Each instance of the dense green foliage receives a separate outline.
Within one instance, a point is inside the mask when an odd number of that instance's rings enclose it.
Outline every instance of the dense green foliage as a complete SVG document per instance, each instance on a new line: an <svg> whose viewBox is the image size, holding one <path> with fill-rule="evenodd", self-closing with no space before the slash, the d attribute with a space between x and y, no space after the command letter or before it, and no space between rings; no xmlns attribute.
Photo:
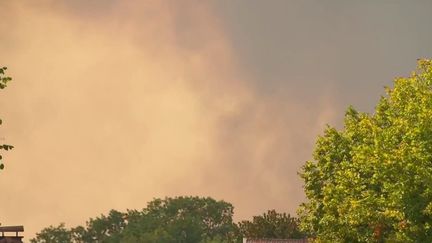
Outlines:
<svg viewBox="0 0 432 243"><path fill-rule="evenodd" d="M125 227L126 227L128 222L127 218L127 214L115 210L111 210L108 216L102 215L94 219L92 218L86 223L86 227L80 226L74 228L70 231L72 242L80 242L84 243L97 242L111 243L118 242L122 242Z"/></svg>
<svg viewBox="0 0 432 243"><path fill-rule="evenodd" d="M29 241L32 243L68 243L72 242L72 234L70 230L66 228L64 224L63 223L56 227L52 226L51 226L44 229L40 232L38 233L36 238Z"/></svg>
<svg viewBox="0 0 432 243"><path fill-rule="evenodd" d="M7 87L7 83L11 81L12 79L11 77L5 76L5 72L7 68L5 67L1 67L0 70L0 89L5 89L3 88ZM5 144L1 145L0 144L0 149L9 150L13 148L13 146ZM4 165L1 161L2 160L2 156L0 155L0 170L4 169ZM2 120L0 118L0 125L2 124Z"/></svg>
<svg viewBox="0 0 432 243"><path fill-rule="evenodd" d="M305 183L305 192L308 200L299 210L302 228L320 241L329 242L432 242L432 61L419 59L418 68L409 78L396 78L393 88L386 88L386 95L380 99L373 114L360 113L352 108L347 109L343 131L328 127L318 139L314 154L314 160L306 163L302 170L301 175Z"/></svg>
<svg viewBox="0 0 432 243"><path fill-rule="evenodd" d="M232 218L233 214L233 206L227 202L221 201L217 201L211 198L187 197L179 197L175 198L156 199L148 203L147 207L140 211L134 210L129 210L126 214L113 210L107 216L103 216L87 221L86 227L80 226L70 229L66 229L63 224L56 227L51 226L38 233L35 238L30 241L33 243L70 242L91 243L95 242L106 243L116 243L120 242L125 243L147 242L152 243L188 243L211 242L236 242L238 236L236 226L233 222Z"/></svg>
<svg viewBox="0 0 432 243"><path fill-rule="evenodd" d="M174 198L155 199L147 204L147 207L140 211L136 210L128 210L125 214L112 209L107 216L103 215L87 221L86 225L68 229L62 224L56 227L50 226L37 233L35 238L30 240L31 243L92 243L96 242L103 243L134 243L138 242L149 243L222 243L242 242L242 238L302 238L303 236L298 229L298 220L284 213L278 213L274 210L270 210L261 216L255 216L252 221L242 221L238 225L233 222L233 206L229 203L222 201L217 201L211 198L189 197L178 197Z"/></svg>
<svg viewBox="0 0 432 243"><path fill-rule="evenodd" d="M232 239L235 235L235 226L232 219L233 213L233 206L227 202L219 201L209 198L185 197L173 198L175 199L168 198L164 200L157 199L149 203L143 211L128 211L128 218L129 223L125 233L129 236L125 239L131 242L139 242L150 241L154 239L164 239L160 242L205 242L216 238L227 239Z"/></svg>
<svg viewBox="0 0 432 243"><path fill-rule="evenodd" d="M252 221L243 221L239 222L239 229L242 236L246 238L257 239L271 238L276 239L280 239L297 238L295 239L303 238L303 234L299 231L298 224L298 219L292 217L288 214L284 213L278 213L274 210L270 210L261 216L254 216Z"/></svg>

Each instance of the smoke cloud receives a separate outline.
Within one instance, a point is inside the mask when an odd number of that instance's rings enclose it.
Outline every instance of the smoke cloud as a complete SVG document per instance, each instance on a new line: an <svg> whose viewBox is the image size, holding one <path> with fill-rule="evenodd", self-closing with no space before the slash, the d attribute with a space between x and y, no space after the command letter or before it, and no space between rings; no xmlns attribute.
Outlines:
<svg viewBox="0 0 432 243"><path fill-rule="evenodd" d="M309 45L321 35L308 35L307 28L313 28L313 22L304 21L305 28L272 16L290 16L291 21L301 17L270 10L250 0L249 14L234 12L244 6L234 2L231 8L204 1L86 1L85 0L1 1L2 17L0 24L0 65L8 66L8 73L14 80L0 95L0 116L4 122L0 129L4 142L15 146L14 150L3 153L6 169L0 173L1 206L0 221L3 225L25 224L27 239L46 226L62 222L74 226L111 209L142 208L155 197L186 195L208 196L234 203L236 220L246 219L270 209L293 213L304 198L298 172L305 160L310 159L315 139L327 123L339 125L347 99L348 84L339 85L336 78L354 77L357 71L345 67L341 75L337 69L341 63L329 57L340 48L352 48L346 45L334 44L329 48L324 44L339 40L329 33L320 46ZM265 13L270 25L248 24L230 27L230 23L241 23L235 18L252 19ZM322 6L312 14L330 18L334 15ZM268 26L279 22L280 35L275 37ZM327 23L339 26L339 30L347 31L349 26L338 24L340 19L333 19ZM291 11L301 13L304 6L292 5ZM373 92L378 93L383 83L374 82ZM315 70L311 70L308 57L315 57ZM285 26L296 28L295 32L282 32ZM272 9L284 9L278 5L289 3L281 0ZM364 107L370 108L371 99L366 97ZM321 83L313 89L313 79ZM361 93L354 97L365 99ZM307 46L300 46L305 38ZM289 40L296 44L289 47Z"/></svg>

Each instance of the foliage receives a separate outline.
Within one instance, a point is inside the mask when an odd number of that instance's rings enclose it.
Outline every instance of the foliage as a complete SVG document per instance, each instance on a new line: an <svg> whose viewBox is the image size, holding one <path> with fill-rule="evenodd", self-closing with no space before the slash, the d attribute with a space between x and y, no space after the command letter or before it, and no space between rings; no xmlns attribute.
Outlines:
<svg viewBox="0 0 432 243"><path fill-rule="evenodd" d="M297 218L292 217L288 214L284 213L278 213L274 210L270 210L261 216L254 216L252 221L243 221L239 222L239 228L241 235L245 238L257 239L259 238L263 239L264 238L285 239L294 238L303 238L303 234L299 230L298 225L299 223Z"/></svg>
<svg viewBox="0 0 432 243"><path fill-rule="evenodd" d="M319 240L327 242L432 242L432 62L428 60L419 60L417 70L409 77L395 79L394 88L386 88L386 95L380 99L373 114L361 113L350 107L346 112L343 131L328 127L318 139L314 153L314 160L306 162L300 174L305 183L304 187L308 202L302 204L299 211L301 227Z"/></svg>
<svg viewBox="0 0 432 243"><path fill-rule="evenodd" d="M65 227L64 223L61 223L58 227L50 226L44 229L39 233L36 234L36 238L30 240L31 243L68 243L72 242L72 234L70 230L66 228Z"/></svg>
<svg viewBox="0 0 432 243"><path fill-rule="evenodd" d="M0 68L0 89L5 89L3 88L7 87L7 83L11 81L12 79L11 77L5 76L5 72L7 69L7 67L4 67Z"/></svg>
<svg viewBox="0 0 432 243"><path fill-rule="evenodd" d="M91 219L87 222L85 227L81 226L70 229L65 229L63 224L56 228L51 226L41 231L36 238L31 240L32 243L46 243L55 241L46 241L46 239L59 239L59 235L66 235L70 237L64 242L85 243L91 243L95 242L104 243L133 243L137 242L162 243L178 243L183 242L187 243L212 242L234 242L237 236L235 225L232 220L233 212L233 206L227 202L221 201L217 201L211 198L187 197L178 197L174 198L156 199L148 203L147 207L140 211L136 210L128 210L126 214L111 209L108 216L101 215L99 218Z"/></svg>
<svg viewBox="0 0 432 243"><path fill-rule="evenodd" d="M233 213L233 206L227 202L221 201L217 201L211 198L187 197L180 197L176 198L156 199L149 203L145 209L140 212L136 211L128 211L128 226L125 230L125 242L154 242L204 242L219 237L226 239L233 239L235 226L232 219Z"/></svg>
<svg viewBox="0 0 432 243"><path fill-rule="evenodd" d="M11 77L5 76L5 72L7 69L7 67L1 67L0 70L0 89L5 89L3 88L7 87L7 83L11 81L12 79ZM0 144L0 149L9 150L13 148L13 146L5 144L1 145ZM4 169L4 165L1 161L2 160L2 156L0 155L0 170ZM2 124L2 120L0 118L0 125Z"/></svg>
<svg viewBox="0 0 432 243"><path fill-rule="evenodd" d="M79 226L71 230L72 235L75 242L101 242L108 243L121 242L122 233L127 224L126 218L126 214L115 210L111 210L108 215L109 216L101 215L100 217L93 219L91 218L86 224L86 228Z"/></svg>

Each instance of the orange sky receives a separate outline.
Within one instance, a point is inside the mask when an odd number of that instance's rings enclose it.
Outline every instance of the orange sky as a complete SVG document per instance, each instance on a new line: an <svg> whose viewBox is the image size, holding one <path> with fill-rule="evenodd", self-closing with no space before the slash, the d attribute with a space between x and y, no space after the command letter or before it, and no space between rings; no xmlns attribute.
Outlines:
<svg viewBox="0 0 432 243"><path fill-rule="evenodd" d="M23 1L0 2L2 13L0 44L0 65L8 66L8 73L14 80L0 95L1 118L4 122L0 131L6 142L15 146L14 151L4 153L6 168L0 175L0 185L2 196L0 207L0 222L4 225L24 224L27 240L43 227L64 222L69 226L74 226L111 209L143 208L151 198L181 195L211 196L234 204L236 219L245 219L273 208L292 213L303 199L301 183L296 173L304 161L310 158L315 137L320 133L326 123L333 123L342 117L341 108L349 104L338 105L334 87L329 83L320 96L303 99L294 98L276 89L272 95L262 95L252 81L252 73L245 64L224 21L211 4L204 1L94 1L90 3L47 0L39 1Z"/></svg>

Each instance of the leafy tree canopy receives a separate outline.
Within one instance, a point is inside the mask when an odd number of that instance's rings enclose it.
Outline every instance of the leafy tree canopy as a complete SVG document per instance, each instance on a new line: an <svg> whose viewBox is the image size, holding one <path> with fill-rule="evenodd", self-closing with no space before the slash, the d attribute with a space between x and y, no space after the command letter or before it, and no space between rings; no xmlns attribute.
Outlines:
<svg viewBox="0 0 432 243"><path fill-rule="evenodd" d="M243 221L239 222L239 229L241 234L244 238L257 239L263 239L267 238L280 239L299 238L303 238L303 234L299 231L298 224L298 219L292 217L288 214L284 213L278 213L274 210L270 210L261 216L254 216L252 221Z"/></svg>
<svg viewBox="0 0 432 243"><path fill-rule="evenodd" d="M73 228L70 232L72 236L72 242L80 242L84 243L97 242L109 243L122 242L123 232L127 225L127 214L115 210L111 210L108 215L109 216L102 215L96 218L92 218L86 223L86 227L80 226Z"/></svg>
<svg viewBox="0 0 432 243"><path fill-rule="evenodd" d="M140 211L136 210L128 210L126 214L114 210L110 211L109 216L102 215L87 222L85 227L81 226L70 229L66 229L62 223L57 227L51 226L42 230L35 238L31 240L31 243L49 243L53 242L68 243L92 243L96 242L103 243L134 243L138 242L149 243L178 243L182 242L186 243L215 242L235 242L237 239L237 231L232 219L233 213L233 206L227 202L221 201L217 201L211 198L189 197L178 197L174 198L156 199L148 203L147 207Z"/></svg>
<svg viewBox="0 0 432 243"><path fill-rule="evenodd" d="M302 228L321 241L330 242L381 242L385 241L402 242L432 242L432 62L428 60L419 60L417 70L409 77L395 79L394 88L386 88L386 95L380 99L373 114L361 113L350 107L346 112L343 131L330 127L318 138L312 161L306 162L300 174L304 181L304 187L308 202L304 203L299 210Z"/></svg>
<svg viewBox="0 0 432 243"><path fill-rule="evenodd" d="M65 227L64 223L63 223L56 227L50 226L44 229L40 232L36 234L36 238L30 240L31 243L68 243L72 242L72 234L70 230Z"/></svg>
<svg viewBox="0 0 432 243"><path fill-rule="evenodd" d="M221 201L217 201L211 198L187 197L179 197L177 198L156 199L149 203L145 209L141 211L128 211L128 218L129 224L125 231L128 241L135 242L153 241L155 239L164 239L160 242L206 242L220 237L224 239L230 239L234 237L235 227L232 219L233 213L233 206L227 202Z"/></svg>

